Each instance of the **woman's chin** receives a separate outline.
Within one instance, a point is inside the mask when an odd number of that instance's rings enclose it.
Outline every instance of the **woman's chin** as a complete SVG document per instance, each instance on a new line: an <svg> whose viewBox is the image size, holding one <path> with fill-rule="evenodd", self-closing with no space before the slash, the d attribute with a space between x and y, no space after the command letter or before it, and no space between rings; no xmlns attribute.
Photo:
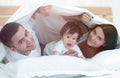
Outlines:
<svg viewBox="0 0 120 78"><path fill-rule="evenodd" d="M93 47L93 44L88 41L87 40L87 45Z"/></svg>

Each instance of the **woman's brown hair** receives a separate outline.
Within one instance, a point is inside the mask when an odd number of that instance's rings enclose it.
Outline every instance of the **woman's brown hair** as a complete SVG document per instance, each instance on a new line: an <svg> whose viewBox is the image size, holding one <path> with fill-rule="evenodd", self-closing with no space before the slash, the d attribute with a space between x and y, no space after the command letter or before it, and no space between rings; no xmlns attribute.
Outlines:
<svg viewBox="0 0 120 78"><path fill-rule="evenodd" d="M106 50L115 49L116 45L117 47L118 33L116 28L114 28L116 27L111 24L96 24L94 28L92 29L95 29L97 27L101 27L104 33L105 37L105 44L99 48L100 50L101 51Z"/></svg>

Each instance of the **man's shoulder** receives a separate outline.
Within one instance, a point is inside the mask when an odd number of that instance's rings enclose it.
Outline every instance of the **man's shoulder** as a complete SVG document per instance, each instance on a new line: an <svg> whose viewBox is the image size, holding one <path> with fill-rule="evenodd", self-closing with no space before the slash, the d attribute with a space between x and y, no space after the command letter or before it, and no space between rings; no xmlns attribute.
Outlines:
<svg viewBox="0 0 120 78"><path fill-rule="evenodd" d="M6 55L8 50L6 46L1 42L0 43L0 50L1 48L0 52L1 50L0 55L0 62L3 60Z"/></svg>

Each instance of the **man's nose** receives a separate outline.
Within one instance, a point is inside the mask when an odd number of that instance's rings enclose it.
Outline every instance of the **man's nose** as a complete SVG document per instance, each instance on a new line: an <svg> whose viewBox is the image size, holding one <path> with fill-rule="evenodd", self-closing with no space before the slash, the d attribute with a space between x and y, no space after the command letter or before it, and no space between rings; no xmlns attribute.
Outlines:
<svg viewBox="0 0 120 78"><path fill-rule="evenodd" d="M31 39L27 37L25 39L27 43L31 43Z"/></svg>

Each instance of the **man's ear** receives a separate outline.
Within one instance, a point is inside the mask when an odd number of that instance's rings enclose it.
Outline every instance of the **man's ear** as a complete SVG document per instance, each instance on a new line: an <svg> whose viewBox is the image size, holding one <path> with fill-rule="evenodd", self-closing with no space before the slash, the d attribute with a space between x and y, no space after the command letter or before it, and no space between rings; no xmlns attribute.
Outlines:
<svg viewBox="0 0 120 78"><path fill-rule="evenodd" d="M16 51L16 48L14 47L10 47L10 50L15 51Z"/></svg>

